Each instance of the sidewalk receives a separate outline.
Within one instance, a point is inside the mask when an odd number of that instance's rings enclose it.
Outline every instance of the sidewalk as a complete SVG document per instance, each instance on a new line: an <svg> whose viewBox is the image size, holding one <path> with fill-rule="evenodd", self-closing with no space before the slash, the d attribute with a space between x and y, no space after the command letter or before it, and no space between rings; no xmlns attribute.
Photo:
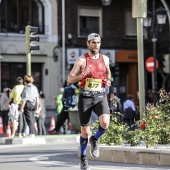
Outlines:
<svg viewBox="0 0 170 170"><path fill-rule="evenodd" d="M15 138L5 137L5 135L0 135L0 145L13 144L41 144L56 143L56 144L59 143L78 143L79 141L79 139L80 135L78 134L72 134L68 135L44 135L40 136L38 135L34 138L27 138L29 137L24 138L14 137Z"/></svg>
<svg viewBox="0 0 170 170"><path fill-rule="evenodd" d="M139 146L140 147L134 146L136 147L124 146L117 146L99 145L100 154L99 158L95 158L91 156L90 151L90 145L88 145L87 152L87 158L90 160L95 160L113 162L117 163L138 164L155 165L170 166L170 145L161 145L156 148L147 148ZM34 139L30 138L9 138L3 137L1 134L0 141L0 145L11 144L15 145L16 144L51 144L56 144L63 143L67 144L72 143L77 143L78 149L78 156L80 157L79 139L80 135L81 134L71 134L69 135L55 135L37 136Z"/></svg>

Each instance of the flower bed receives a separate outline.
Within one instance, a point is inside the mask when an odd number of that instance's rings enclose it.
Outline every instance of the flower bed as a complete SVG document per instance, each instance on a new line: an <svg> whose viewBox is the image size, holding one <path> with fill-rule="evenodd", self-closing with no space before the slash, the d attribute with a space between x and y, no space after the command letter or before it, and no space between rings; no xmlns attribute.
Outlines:
<svg viewBox="0 0 170 170"><path fill-rule="evenodd" d="M121 122L118 118L114 116L111 121L109 127L109 128L105 135L102 136L99 141L102 144L106 144L110 145L113 143L115 145L130 144L130 146L135 146L139 145L141 141L144 141L146 147L154 146L158 146L160 144L169 144L170 142L170 95L164 90L160 90L159 92L160 98L159 102L158 102L155 107L153 104L148 104L148 105L144 113L143 112L144 117L143 119L138 121L136 130L132 131L128 131L129 127ZM97 130L99 121L97 123L92 125L91 127L93 130ZM118 113L116 114L120 114L122 113Z"/></svg>

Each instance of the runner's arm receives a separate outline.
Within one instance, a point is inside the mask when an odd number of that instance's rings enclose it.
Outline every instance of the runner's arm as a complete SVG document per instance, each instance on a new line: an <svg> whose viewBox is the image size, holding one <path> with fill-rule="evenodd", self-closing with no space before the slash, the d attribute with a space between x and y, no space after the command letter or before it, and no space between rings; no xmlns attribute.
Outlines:
<svg viewBox="0 0 170 170"><path fill-rule="evenodd" d="M107 86L111 86L111 80L110 82L111 77L111 73L109 63L109 58L107 57L105 57L105 63L107 72L106 73L106 80L107 78L106 83Z"/></svg>
<svg viewBox="0 0 170 170"><path fill-rule="evenodd" d="M82 75L80 74L79 74L81 70L82 65L82 61L80 60L83 60L79 57L76 61L71 71L69 77L68 75L67 83L70 84L75 83L82 79Z"/></svg>
<svg viewBox="0 0 170 170"><path fill-rule="evenodd" d="M106 65L106 66L107 71L106 76L109 81L111 78L111 73L109 65Z"/></svg>

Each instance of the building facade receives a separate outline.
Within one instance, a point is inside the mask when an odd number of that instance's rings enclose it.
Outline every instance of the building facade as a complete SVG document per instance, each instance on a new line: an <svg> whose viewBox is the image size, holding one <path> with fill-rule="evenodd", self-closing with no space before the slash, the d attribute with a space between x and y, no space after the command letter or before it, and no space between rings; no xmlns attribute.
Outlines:
<svg viewBox="0 0 170 170"><path fill-rule="evenodd" d="M38 88L38 90L43 91L46 97L46 103L50 106L54 105L54 99L58 93L58 89L60 88L62 84L60 74L61 76L61 66L60 59L56 62L54 61L53 56L53 51L58 43L58 24L57 20L58 16L58 6L56 0L36 0L38 1L31 0L26 2L21 0L2 0L0 4L1 10L0 16L1 20L0 30L0 44L1 66L1 92L4 87L14 88L16 77L21 76L23 77L26 73L26 63L27 65L26 49L25 26L28 25L35 26L39 27L39 31L37 35L40 39L38 43L40 49L36 51L32 51L31 58L31 72L35 80L35 84ZM58 51L59 55L61 51Z"/></svg>
<svg viewBox="0 0 170 170"><path fill-rule="evenodd" d="M20 0L0 0L0 56L1 76L0 91L5 87L12 88L15 84L15 80L17 76L24 76L26 73L26 67L27 61L26 56L25 33L25 26L28 25L39 27L39 32L40 42L36 43L40 46L40 50L33 51L31 56L31 71L38 89L43 91L46 96L47 106L54 106L54 98L59 94L59 89L62 85L67 77L77 57L82 54L88 51L86 45L87 35L92 32L99 33L102 39L101 52L110 58L110 66L113 77L112 86L109 91L117 93L123 101L129 93L134 95L136 101L137 99L138 83L138 67L137 44L137 32L136 19L132 18L132 0L122 0L118 1L112 0L111 4L107 6L103 5L101 0L35 0L31 0L27 2ZM168 33L168 23L164 29L164 30L160 35L160 37L167 37ZM145 71L146 83L151 77L151 75ZM156 0L157 6L161 4L160 0ZM146 31L144 31L144 37L148 37ZM149 1L148 7L149 9L151 6L151 1ZM146 84L146 90L150 83ZM148 48L152 48L150 45Z"/></svg>
<svg viewBox="0 0 170 170"><path fill-rule="evenodd" d="M87 52L86 42L87 40L87 35L92 32L96 32L100 34L101 38L101 48L100 52L106 55L110 58L110 66L112 73L113 79L112 86L109 91L117 93L123 102L126 98L127 94L134 94L135 102L137 101L138 83L138 66L137 43L137 23L135 18L132 18L132 0L128 0L124 1L123 0L117 1L112 0L111 4L106 6L103 5L102 0L92 0L94 1L86 0L72 0L66 1L58 0L59 9L58 12L59 12L58 16L62 16L62 3L65 2L65 19L63 23L63 17L59 17L58 21L58 25L59 35L62 35L64 24L65 36L66 61L66 66L67 70L66 75L70 72L72 65L78 56L86 52ZM144 62L152 53L152 40L149 35L146 29L144 29ZM146 93L149 88L152 88L152 74L148 72L145 67L145 87ZM162 31L157 35L158 40L168 40L168 34L169 30L168 25L168 20ZM160 58L168 51L161 50L159 46L163 41L159 41L157 52ZM158 71L158 89L162 87L162 77ZM152 1L147 1L147 9L150 10L152 9ZM164 6L159 0L155 0L156 4L156 10L160 5ZM62 47L63 45L63 39L59 39L59 46Z"/></svg>

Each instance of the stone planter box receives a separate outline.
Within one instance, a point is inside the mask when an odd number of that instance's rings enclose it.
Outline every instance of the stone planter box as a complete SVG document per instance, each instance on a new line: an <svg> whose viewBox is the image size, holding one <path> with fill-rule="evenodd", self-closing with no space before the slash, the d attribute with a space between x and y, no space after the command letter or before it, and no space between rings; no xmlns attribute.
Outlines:
<svg viewBox="0 0 170 170"><path fill-rule="evenodd" d="M90 153L90 145L88 145L87 150L87 158L90 160L106 161L111 162L117 163L134 164L153 165L159 165L161 166L157 169L165 169L160 167L163 166L170 166L170 154L169 145L160 146L158 149L141 147L130 147L118 146L114 146L104 145L100 144L99 147L100 156L97 158L92 157ZM78 147L78 157L80 157L80 147Z"/></svg>
<svg viewBox="0 0 170 170"><path fill-rule="evenodd" d="M79 119L79 115L78 110L69 110L69 115L70 121L72 125L74 130L78 133L81 131L81 127Z"/></svg>

